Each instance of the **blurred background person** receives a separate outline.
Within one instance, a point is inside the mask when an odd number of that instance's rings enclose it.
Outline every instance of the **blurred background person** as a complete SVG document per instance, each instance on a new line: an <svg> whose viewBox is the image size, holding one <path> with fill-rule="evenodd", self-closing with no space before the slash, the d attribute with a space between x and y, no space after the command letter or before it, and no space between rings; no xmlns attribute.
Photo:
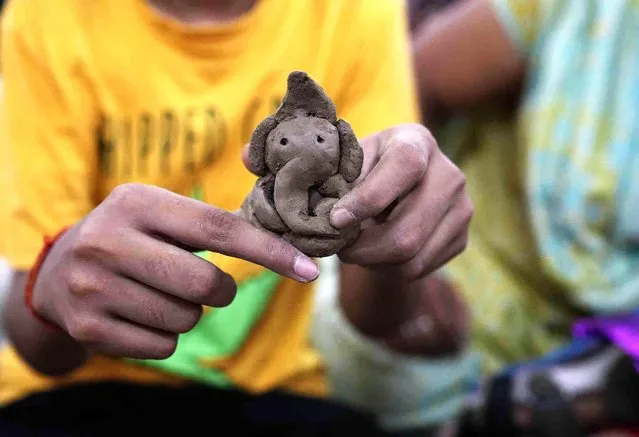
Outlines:
<svg viewBox="0 0 639 437"><path fill-rule="evenodd" d="M462 0L423 21L415 32L415 59L427 123L435 129L444 149L464 170L477 213L471 225L469 250L444 269L446 279L464 294L472 314L472 340L482 355L485 374L501 373L488 389L492 404L484 407L482 420L493 426L485 435L508 435L534 431L541 435L583 435L605 425L636 424L639 401L629 388L637 385L632 342L622 340L618 332L637 337L638 320L632 315L639 305L639 258L637 249L638 161L639 130L632 115L639 104L639 39L635 38L639 19L639 5L632 1L494 0ZM558 375L572 373L580 383L567 387ZM502 369L516 362L528 362L528 366ZM544 398L556 408L545 408Z"/></svg>

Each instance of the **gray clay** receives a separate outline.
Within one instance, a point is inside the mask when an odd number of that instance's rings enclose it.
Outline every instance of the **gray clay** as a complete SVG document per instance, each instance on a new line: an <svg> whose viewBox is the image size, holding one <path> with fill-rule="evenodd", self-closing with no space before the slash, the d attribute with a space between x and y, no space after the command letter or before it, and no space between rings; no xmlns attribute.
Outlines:
<svg viewBox="0 0 639 437"><path fill-rule="evenodd" d="M304 72L294 72L289 75L286 95L277 111L258 125L252 136L249 148L249 158L251 167L260 177L242 207L242 215L254 225L278 234L309 256L322 257L333 255L355 240L359 233L359 224L339 231L330 224L329 216L333 205L351 189L350 184L360 176L363 160L363 151L349 124L337 118L335 107L322 88Z"/></svg>

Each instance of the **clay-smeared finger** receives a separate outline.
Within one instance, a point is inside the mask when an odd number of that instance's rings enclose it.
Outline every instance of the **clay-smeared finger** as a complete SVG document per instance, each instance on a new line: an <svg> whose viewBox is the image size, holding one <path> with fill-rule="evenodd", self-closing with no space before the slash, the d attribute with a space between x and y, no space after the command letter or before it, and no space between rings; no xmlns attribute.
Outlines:
<svg viewBox="0 0 639 437"><path fill-rule="evenodd" d="M350 246L340 253L340 257L347 262L355 262L361 265L371 265L393 263L407 263L416 257L431 236L450 206L446 195L441 195L434 189L429 191L427 184L423 181L420 187L400 202L385 222L375 224L363 229L355 243Z"/></svg>
<svg viewBox="0 0 639 437"><path fill-rule="evenodd" d="M435 271L442 267L454 258L461 254L465 249L467 245L468 236L465 234L459 234L458 237L451 241L449 245L445 249L440 252L438 257L434 259L431 263L432 268L428 271Z"/></svg>
<svg viewBox="0 0 639 437"><path fill-rule="evenodd" d="M111 243L125 256L111 261L105 258L103 262L112 263L113 269L126 277L155 290L195 304L219 307L228 305L235 296L236 287L232 277L204 259L181 248L141 233L131 233Z"/></svg>
<svg viewBox="0 0 639 437"><path fill-rule="evenodd" d="M169 294L160 292L145 285L124 277L113 275L109 280L109 286L117 298L104 299L102 306L106 312L117 318L124 319L135 324L152 328L171 333L185 333L191 330L198 322L202 314L202 306L173 296Z"/></svg>
<svg viewBox="0 0 639 437"><path fill-rule="evenodd" d="M363 229L356 242L339 255L347 262L356 262L363 265L372 265L386 263L405 263L415 258L424 246L434 235L435 231L444 217L450 209L454 209L464 191L465 181L462 173L454 171L454 166L442 153L436 153L431 156L426 173L416 188L399 202L386 221ZM441 239L450 233L450 229L444 229Z"/></svg>
<svg viewBox="0 0 639 437"><path fill-rule="evenodd" d="M103 318L98 321L85 320L79 329L71 329L69 333L79 333L73 337L80 340L91 350L107 355L126 358L139 359L166 359L173 354L177 346L178 334L163 331L139 325L115 318Z"/></svg>
<svg viewBox="0 0 639 437"><path fill-rule="evenodd" d="M380 159L372 169L356 187L342 198L335 206L331 214L331 222L335 227L340 228L378 216L394 202L409 192L418 184L427 168L427 155L423 146L412 141L412 137L406 137L400 133L392 135L381 144L382 151Z"/></svg>
<svg viewBox="0 0 639 437"><path fill-rule="evenodd" d="M449 208L442 218L437 222L436 226L432 232L432 236L428 239L415 257L401 267L402 274L409 278L419 278L436 270L451 259L463 251L466 245L468 233L468 225L471 219L473 211L472 203L463 191L459 193L458 200L453 207Z"/></svg>
<svg viewBox="0 0 639 437"><path fill-rule="evenodd" d="M319 269L315 263L290 244L272 234L257 228L235 214L180 195L165 191L160 201L150 207L153 209L146 214L147 219L142 226L147 231L196 250L206 250L245 260L257 264L289 278L305 282L314 280L319 274Z"/></svg>
<svg viewBox="0 0 639 437"><path fill-rule="evenodd" d="M438 231L438 238L433 238L432 247L427 248L428 252L435 254L429 266L429 271L435 271L442 267L465 250L468 243L468 227L473 215L473 204L470 198L466 194L462 192L460 198L455 207L450 210L447 215L447 219ZM446 235L449 238L446 242Z"/></svg>

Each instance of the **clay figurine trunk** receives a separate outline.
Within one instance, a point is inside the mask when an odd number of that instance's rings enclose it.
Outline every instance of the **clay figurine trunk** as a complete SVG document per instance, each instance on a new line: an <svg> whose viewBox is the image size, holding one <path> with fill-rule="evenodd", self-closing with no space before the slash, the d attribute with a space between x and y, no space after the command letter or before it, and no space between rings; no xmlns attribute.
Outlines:
<svg viewBox="0 0 639 437"><path fill-rule="evenodd" d="M359 224L339 231L331 225L329 218L330 211L337 201L349 191L353 182L360 176L363 160L363 151L349 124L337 118L335 106L323 89L304 72L293 72L288 76L287 91L280 106L275 113L264 120L257 126L250 141L249 154L251 167L259 177L254 187L242 206L242 216L256 226L278 234L310 257L326 257L338 252L356 239L359 233Z"/></svg>

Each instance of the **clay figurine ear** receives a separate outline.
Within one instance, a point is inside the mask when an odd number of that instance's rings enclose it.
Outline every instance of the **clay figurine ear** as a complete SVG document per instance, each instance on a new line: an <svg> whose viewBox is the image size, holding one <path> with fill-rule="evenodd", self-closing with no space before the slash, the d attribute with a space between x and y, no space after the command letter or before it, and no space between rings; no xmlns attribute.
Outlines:
<svg viewBox="0 0 639 437"><path fill-rule="evenodd" d="M258 125L252 135L249 146L249 165L252 172L259 176L264 176L269 173L266 163L266 141L270 132L277 126L278 122L274 116L269 116Z"/></svg>
<svg viewBox="0 0 639 437"><path fill-rule="evenodd" d="M296 71L289 74L287 82L287 90L280 106L274 115L279 122L290 117L312 116L319 117L327 120L334 124L337 120L336 110L332 101L320 86L304 72Z"/></svg>
<svg viewBox="0 0 639 437"><path fill-rule="evenodd" d="M364 157L363 150L356 137L350 125L345 120L338 120L336 124L340 141L340 148L341 152L339 164L339 173L343 176L346 181L350 183L356 180L359 176L361 172Z"/></svg>

